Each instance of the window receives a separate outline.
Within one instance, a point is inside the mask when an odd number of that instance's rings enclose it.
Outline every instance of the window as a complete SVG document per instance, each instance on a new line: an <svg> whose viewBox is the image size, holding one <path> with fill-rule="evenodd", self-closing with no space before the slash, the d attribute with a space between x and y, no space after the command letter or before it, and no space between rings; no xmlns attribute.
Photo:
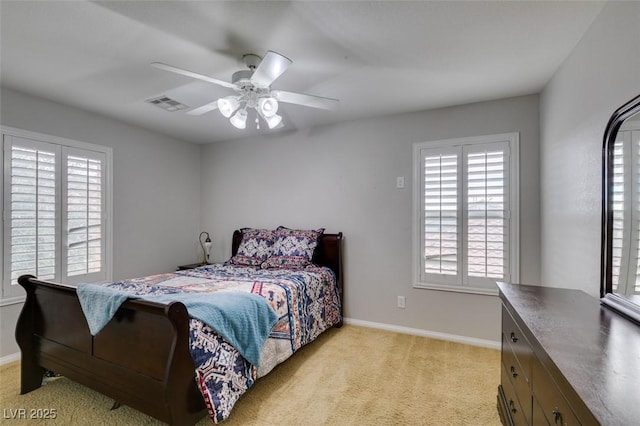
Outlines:
<svg viewBox="0 0 640 426"><path fill-rule="evenodd" d="M24 274L31 274L45 280L53 280L70 284L103 281L111 278L110 261L111 232L110 211L110 185L111 149L79 142L14 129L2 128L3 184L3 272L2 303L20 300L24 293L17 283L17 278Z"/></svg>
<svg viewBox="0 0 640 426"><path fill-rule="evenodd" d="M419 143L414 144L414 250L414 287L492 294L497 294L496 281L518 281L518 133Z"/></svg>
<svg viewBox="0 0 640 426"><path fill-rule="evenodd" d="M640 130L622 130L618 132L616 141L614 145L613 190L612 280L612 291L623 294L640 294L640 151Z"/></svg>

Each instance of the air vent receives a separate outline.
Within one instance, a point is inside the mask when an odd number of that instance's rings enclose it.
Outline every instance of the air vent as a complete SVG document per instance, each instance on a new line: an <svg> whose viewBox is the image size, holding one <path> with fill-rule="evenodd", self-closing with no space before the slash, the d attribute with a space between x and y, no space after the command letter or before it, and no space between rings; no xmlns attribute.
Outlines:
<svg viewBox="0 0 640 426"><path fill-rule="evenodd" d="M174 112L180 110L189 108L190 107L166 96L161 96L156 98L148 99L145 102L149 103L169 112Z"/></svg>

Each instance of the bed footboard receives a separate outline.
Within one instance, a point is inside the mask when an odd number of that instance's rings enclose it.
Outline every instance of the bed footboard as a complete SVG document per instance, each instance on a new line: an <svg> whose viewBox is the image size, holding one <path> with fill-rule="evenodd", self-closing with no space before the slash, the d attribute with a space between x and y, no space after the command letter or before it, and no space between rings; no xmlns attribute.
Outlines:
<svg viewBox="0 0 640 426"><path fill-rule="evenodd" d="M16 327L16 339L21 349L21 393L26 393L41 386L44 370L49 369L169 424L194 424L206 414L206 408L194 378L194 364L189 351L189 318L185 306L178 302L166 305L140 300L130 300L124 303L109 323L95 336L91 335L74 287L38 280L34 276L26 275L19 278L19 283L26 291L27 297Z"/></svg>

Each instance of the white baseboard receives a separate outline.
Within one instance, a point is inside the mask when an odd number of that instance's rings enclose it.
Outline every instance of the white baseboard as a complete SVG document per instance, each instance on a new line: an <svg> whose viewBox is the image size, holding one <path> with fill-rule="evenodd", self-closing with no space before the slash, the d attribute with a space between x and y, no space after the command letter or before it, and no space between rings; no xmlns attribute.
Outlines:
<svg viewBox="0 0 640 426"><path fill-rule="evenodd" d="M406 327L374 322L348 318L344 318L344 323L364 327L372 328L401 333L449 341L476 346L494 349L501 349L501 342L456 335Z"/></svg>
<svg viewBox="0 0 640 426"><path fill-rule="evenodd" d="M0 357L0 365L2 365L21 360L20 359L20 352L16 352L18 353L11 354L3 357Z"/></svg>

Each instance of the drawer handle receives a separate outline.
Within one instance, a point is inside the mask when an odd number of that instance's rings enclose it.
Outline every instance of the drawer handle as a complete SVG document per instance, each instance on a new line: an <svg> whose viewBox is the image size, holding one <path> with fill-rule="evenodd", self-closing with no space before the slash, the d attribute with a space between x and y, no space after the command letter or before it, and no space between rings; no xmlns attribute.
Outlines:
<svg viewBox="0 0 640 426"><path fill-rule="evenodd" d="M554 424L562 424L562 415L560 411L559 412L558 407L555 407L552 412L554 419Z"/></svg>
<svg viewBox="0 0 640 426"><path fill-rule="evenodd" d="M509 400L509 404L511 412L514 414L517 412L517 408L516 410L514 402L511 398L511 400Z"/></svg>
<svg viewBox="0 0 640 426"><path fill-rule="evenodd" d="M513 343L515 343L519 340L518 339L513 331L512 333L511 331L510 338Z"/></svg>
<svg viewBox="0 0 640 426"><path fill-rule="evenodd" d="M512 366L510 367L510 371L511 373L513 378L516 378L518 375L514 366Z"/></svg>

